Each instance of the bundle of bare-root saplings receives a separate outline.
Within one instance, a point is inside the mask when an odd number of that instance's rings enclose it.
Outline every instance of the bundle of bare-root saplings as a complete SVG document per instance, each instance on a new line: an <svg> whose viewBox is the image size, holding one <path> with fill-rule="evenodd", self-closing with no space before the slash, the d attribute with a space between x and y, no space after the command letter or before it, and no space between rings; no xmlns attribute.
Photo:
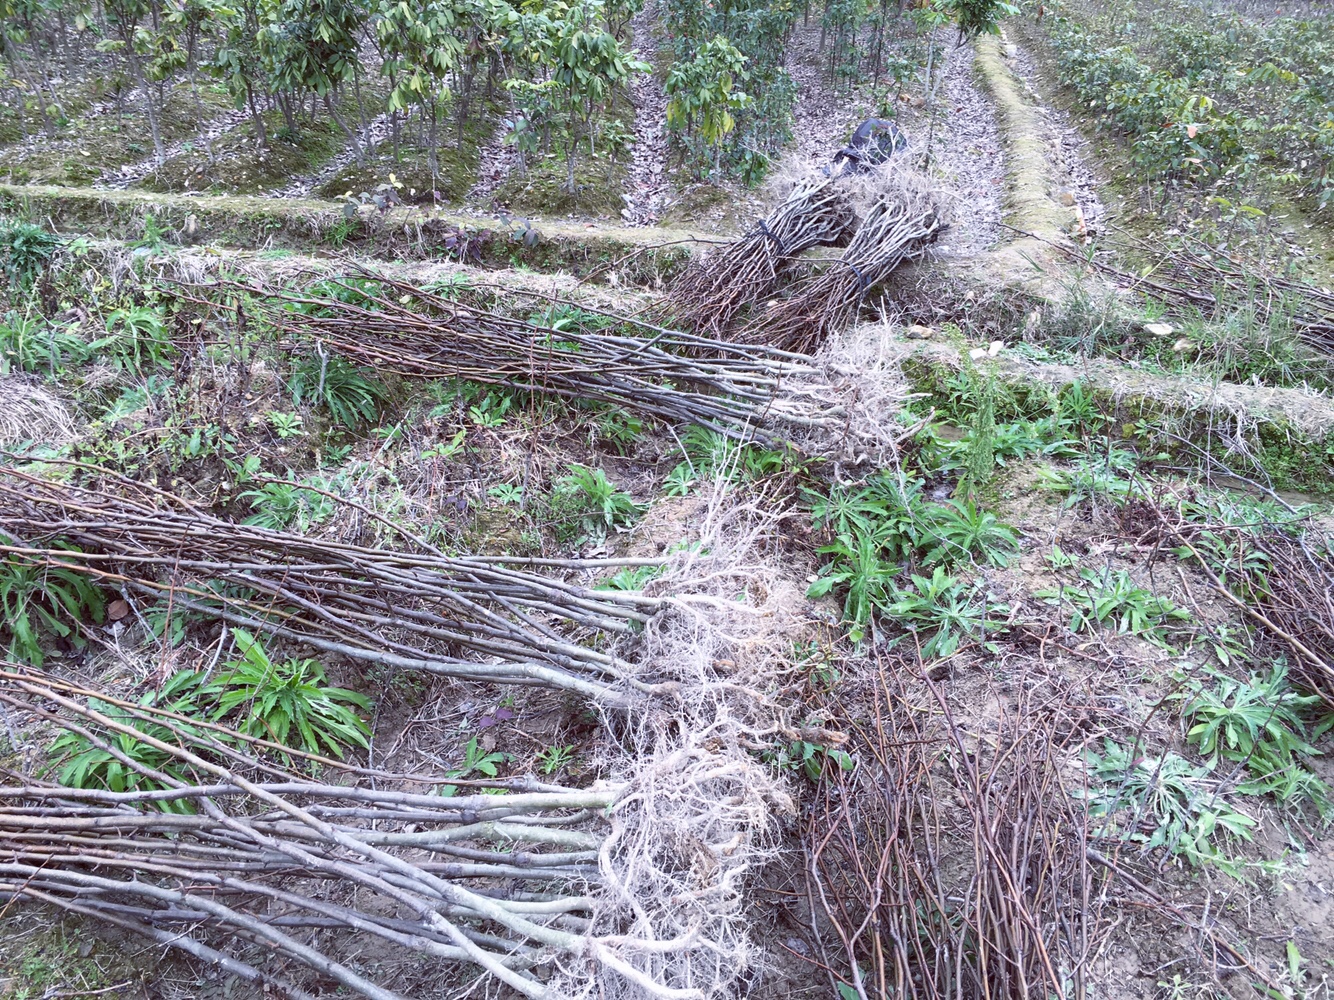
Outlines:
<svg viewBox="0 0 1334 1000"><path fill-rule="evenodd" d="M747 235L693 262L670 290L668 308L674 319L705 335L723 338L741 310L772 295L797 263L798 255L816 246L844 246L856 228L856 217L848 183L837 177L817 172L798 179L782 202Z"/></svg>
<svg viewBox="0 0 1334 1000"><path fill-rule="evenodd" d="M902 262L922 255L945 227L929 179L894 161L854 174L818 175L798 182L787 197L752 233L695 263L670 290L672 315L699 331L723 337L746 308L752 309L749 320L731 339L737 343L770 345L784 351L814 354L830 332L850 322L870 289L884 281ZM785 277L797 270L798 255L815 246L846 246L842 256L819 275L799 284L793 297L770 301Z"/></svg>
<svg viewBox="0 0 1334 1000"><path fill-rule="evenodd" d="M305 294L246 289L274 304L273 320L301 343L317 343L360 364L414 378L460 378L585 403L605 403L672 424L694 423L730 438L778 446L814 434L841 435L848 422L845 386L806 358L759 346L745 347L659 328L609 315L598 320L629 331L588 329L576 323L546 326L459 301L414 285L367 273L356 284L333 282L347 294Z"/></svg>
<svg viewBox="0 0 1334 1000"><path fill-rule="evenodd" d="M38 572L78 573L147 608L160 604L174 614L202 616L304 644L361 662L469 680L540 685L570 691L600 703L622 703L655 688L613 652L599 648L595 638L630 634L661 606L662 600L635 593L589 590L554 577L514 570L485 558L447 556L420 543L411 551L391 551L228 522L202 512L169 495L126 480L117 480L115 493L43 479L15 469L0 469L0 554Z"/></svg>
<svg viewBox="0 0 1334 1000"><path fill-rule="evenodd" d="M328 763L315 779L238 731L8 665L0 666L0 707L8 724L33 738L61 734L109 778L68 788L31 773L11 771L0 789L0 901L44 904L137 934L195 957L265 991L304 1000L334 989L378 1000L415 996L457 962L481 968L483 980L529 997L618 996L709 998L736 976L737 885L753 858L754 818L765 814L763 772L741 751L721 756L686 746L620 769L586 790L519 780L487 789L452 786L451 797L387 774ZM707 808L680 808L686 798Z"/></svg>
<svg viewBox="0 0 1334 1000"><path fill-rule="evenodd" d="M840 258L800 285L791 297L774 302L757 311L735 339L744 343L772 345L782 350L815 353L830 334L849 325L868 294L905 261L921 256L943 231L944 223L929 180L920 174L887 165L863 181L869 186L870 206Z"/></svg>

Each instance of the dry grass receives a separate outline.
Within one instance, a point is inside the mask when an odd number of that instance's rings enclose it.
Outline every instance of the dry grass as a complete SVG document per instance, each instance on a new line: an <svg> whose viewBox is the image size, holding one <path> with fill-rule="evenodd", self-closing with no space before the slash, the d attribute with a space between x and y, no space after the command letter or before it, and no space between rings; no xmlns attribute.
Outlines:
<svg viewBox="0 0 1334 1000"><path fill-rule="evenodd" d="M0 446L11 446L27 443L56 446L70 442L76 437L76 427L66 407L55 395L35 382L18 375L0 376Z"/></svg>

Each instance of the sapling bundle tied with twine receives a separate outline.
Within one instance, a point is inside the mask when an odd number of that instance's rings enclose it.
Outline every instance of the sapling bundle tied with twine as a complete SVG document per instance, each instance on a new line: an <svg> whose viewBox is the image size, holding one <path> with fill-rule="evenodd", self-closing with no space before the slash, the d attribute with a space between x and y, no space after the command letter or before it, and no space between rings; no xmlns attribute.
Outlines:
<svg viewBox="0 0 1334 1000"><path fill-rule="evenodd" d="M843 246L854 231L856 220L847 182L814 172L798 178L782 202L747 235L694 262L669 290L669 309L675 318L705 336L724 337L740 310L770 296L796 264L796 256L815 246Z"/></svg>
<svg viewBox="0 0 1334 1000"><path fill-rule="evenodd" d="M945 228L935 192L926 176L890 164L871 174L867 181L870 203L854 236L839 259L802 285L792 297L771 303L738 332L735 339L743 343L766 344L787 351L814 353L831 333L850 324L868 293L887 278L903 262L922 255Z"/></svg>

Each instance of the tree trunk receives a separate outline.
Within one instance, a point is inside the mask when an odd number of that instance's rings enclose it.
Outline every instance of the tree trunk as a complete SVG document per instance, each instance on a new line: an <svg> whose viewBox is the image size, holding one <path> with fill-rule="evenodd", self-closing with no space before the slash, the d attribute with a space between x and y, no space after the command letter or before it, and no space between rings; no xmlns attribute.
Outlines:
<svg viewBox="0 0 1334 1000"><path fill-rule="evenodd" d="M571 195L576 194L577 190L575 175L576 155L579 144L579 136L572 120L569 138L567 144L567 193Z"/></svg>
<svg viewBox="0 0 1334 1000"><path fill-rule="evenodd" d="M252 86L247 82L246 91L247 103L250 111L260 152L267 153L268 147L265 125L262 114L257 107L255 100Z"/></svg>
<svg viewBox="0 0 1334 1000"><path fill-rule="evenodd" d="M209 133L207 118L207 113L198 88L195 69L191 65L189 78L191 89L199 116L201 127L201 134L204 139L208 160L210 166L216 164L216 156L214 150L213 141Z"/></svg>
<svg viewBox="0 0 1334 1000"><path fill-rule="evenodd" d="M357 106L359 123L363 129L368 128L369 124L366 114L365 106L360 87L360 72L359 63L354 64L353 86Z"/></svg>
<svg viewBox="0 0 1334 1000"><path fill-rule="evenodd" d="M0 30L0 51L13 67L17 78L22 68L22 75L26 80L28 88L36 97L44 130L50 134L54 134L53 126L46 112L46 104L40 87L35 84L29 71L22 61L20 54L13 49L9 40L4 33ZM22 116L26 102L20 102L19 109L20 116Z"/></svg>
<svg viewBox="0 0 1334 1000"><path fill-rule="evenodd" d="M14 88L15 102L15 106L17 113L17 117L21 132L21 137L24 142L28 141L30 137L26 122L25 105L22 88L16 85Z"/></svg>
<svg viewBox="0 0 1334 1000"><path fill-rule="evenodd" d="M347 136L352 147L357 166L362 169L366 164L364 152L354 130L350 129L338 114L328 93L323 96L323 103L331 118Z"/></svg>
<svg viewBox="0 0 1334 1000"><path fill-rule="evenodd" d="M428 146L428 164L431 174L433 189L437 186L439 170L437 149L438 143L438 120L439 114L438 101L433 94L430 111L431 111L430 136Z"/></svg>
<svg viewBox="0 0 1334 1000"><path fill-rule="evenodd" d="M390 112L391 139L393 156L396 163L401 163L400 125L399 110L395 109ZM396 73L389 73L390 90L391 94L397 89Z"/></svg>
<svg viewBox="0 0 1334 1000"><path fill-rule="evenodd" d="M165 160L165 149L161 136L158 113L158 109L155 104L153 89L148 83L142 69L140 62L136 57L128 55L133 76L138 86L143 92L150 126L150 130L155 152L155 164L160 167Z"/></svg>

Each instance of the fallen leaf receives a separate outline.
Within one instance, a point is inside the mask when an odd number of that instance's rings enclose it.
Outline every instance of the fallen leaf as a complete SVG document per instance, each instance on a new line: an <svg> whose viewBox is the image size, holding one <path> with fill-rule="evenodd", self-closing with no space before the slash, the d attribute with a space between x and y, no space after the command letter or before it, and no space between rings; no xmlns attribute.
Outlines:
<svg viewBox="0 0 1334 1000"><path fill-rule="evenodd" d="M130 608L127 601L123 599L116 599L109 604L107 610L107 616L110 621L119 621L125 618L130 612Z"/></svg>

